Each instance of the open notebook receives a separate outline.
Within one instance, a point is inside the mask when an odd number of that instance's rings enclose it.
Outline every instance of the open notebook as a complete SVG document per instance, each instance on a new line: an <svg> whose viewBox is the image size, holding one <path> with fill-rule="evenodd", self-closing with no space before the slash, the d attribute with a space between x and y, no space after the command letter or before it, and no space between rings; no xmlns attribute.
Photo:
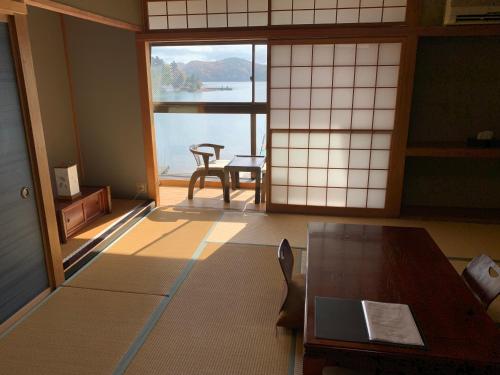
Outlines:
<svg viewBox="0 0 500 375"><path fill-rule="evenodd" d="M408 305L367 301L321 297L317 296L315 300L316 307L315 312L315 337L334 340L357 342L371 342L390 343L400 345L425 346L410 309Z"/></svg>
<svg viewBox="0 0 500 375"><path fill-rule="evenodd" d="M408 345L425 346L421 336L410 309L408 305L400 304L375 302L363 300L362 302L363 311L370 341L380 341Z"/></svg>

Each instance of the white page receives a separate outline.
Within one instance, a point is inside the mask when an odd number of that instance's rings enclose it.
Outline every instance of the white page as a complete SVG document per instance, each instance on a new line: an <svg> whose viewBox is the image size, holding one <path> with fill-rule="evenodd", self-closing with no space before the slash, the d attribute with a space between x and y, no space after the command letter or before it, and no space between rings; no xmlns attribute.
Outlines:
<svg viewBox="0 0 500 375"><path fill-rule="evenodd" d="M375 341L380 341L408 345L424 346L424 344L410 309L408 305L367 301L362 301L363 310L370 340Z"/></svg>

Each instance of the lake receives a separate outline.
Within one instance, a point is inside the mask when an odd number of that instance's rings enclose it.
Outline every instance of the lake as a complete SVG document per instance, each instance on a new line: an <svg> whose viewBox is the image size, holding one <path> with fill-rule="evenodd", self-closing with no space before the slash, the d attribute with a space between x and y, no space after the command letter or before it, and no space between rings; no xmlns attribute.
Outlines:
<svg viewBox="0 0 500 375"><path fill-rule="evenodd" d="M237 154L250 154L250 114L162 113L155 113L154 119L155 123L158 166L160 177L173 176L189 177L196 168L195 159L189 151L189 146L201 143L212 143L224 145L225 149L221 153L221 158L229 160ZM159 98L155 96L155 101L208 102L243 102L251 100L251 83L243 82L206 82L203 87L216 88L229 86L234 89L230 91L174 92L164 92ZM257 153L265 156L266 128L266 115L257 115ZM256 82L256 98L265 100L267 92L266 87L266 82Z"/></svg>

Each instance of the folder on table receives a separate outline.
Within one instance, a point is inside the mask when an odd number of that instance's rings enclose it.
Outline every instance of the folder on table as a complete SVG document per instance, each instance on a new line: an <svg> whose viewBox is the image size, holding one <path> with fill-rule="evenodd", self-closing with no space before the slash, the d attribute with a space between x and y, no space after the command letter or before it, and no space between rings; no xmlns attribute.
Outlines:
<svg viewBox="0 0 500 375"><path fill-rule="evenodd" d="M315 297L315 336L318 338L343 341L360 342L375 342L424 347L424 343L411 311L408 305L334 298Z"/></svg>

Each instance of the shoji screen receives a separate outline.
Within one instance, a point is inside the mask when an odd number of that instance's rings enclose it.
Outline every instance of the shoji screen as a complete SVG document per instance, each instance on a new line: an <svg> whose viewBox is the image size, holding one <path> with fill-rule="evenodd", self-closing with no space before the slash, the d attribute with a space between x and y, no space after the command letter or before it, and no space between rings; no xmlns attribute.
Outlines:
<svg viewBox="0 0 500 375"><path fill-rule="evenodd" d="M406 16L407 0L244 0L145 0L149 30L243 27L290 25L379 23L395 22L400 23L405 22Z"/></svg>
<svg viewBox="0 0 500 375"><path fill-rule="evenodd" d="M271 164L271 204L332 207L385 209L392 131L394 127L402 43L371 43L366 44L316 44L272 45L270 56L270 132Z"/></svg>
<svg viewBox="0 0 500 375"><path fill-rule="evenodd" d="M149 23L150 30L171 29L237 27L256 26L268 26L268 0L169 0L167 1L147 1L147 11Z"/></svg>
<svg viewBox="0 0 500 375"><path fill-rule="evenodd" d="M330 24L355 23L405 22L406 17L406 10L407 0L272 0L271 7L271 25L278 25L303 24Z"/></svg>

